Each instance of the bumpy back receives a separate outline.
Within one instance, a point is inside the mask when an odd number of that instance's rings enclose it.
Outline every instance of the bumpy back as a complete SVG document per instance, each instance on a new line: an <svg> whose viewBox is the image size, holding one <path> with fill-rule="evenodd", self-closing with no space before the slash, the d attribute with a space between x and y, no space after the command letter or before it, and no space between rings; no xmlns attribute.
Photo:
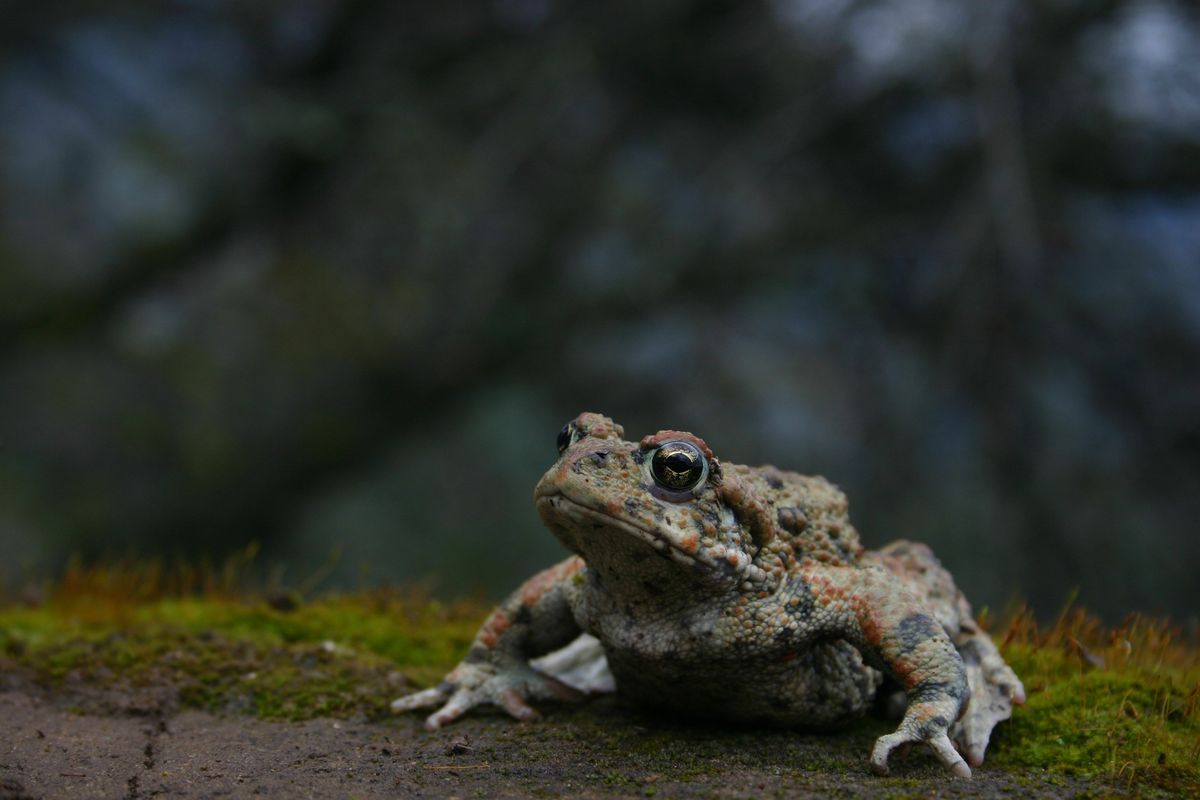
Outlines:
<svg viewBox="0 0 1200 800"><path fill-rule="evenodd" d="M791 573L807 560L833 565L856 565L863 550L856 529L849 523L847 498L843 492L824 478L783 471L772 466L754 467L726 464L724 469L733 471L774 513L776 523L775 536L763 549L757 560L764 569L781 569Z"/></svg>

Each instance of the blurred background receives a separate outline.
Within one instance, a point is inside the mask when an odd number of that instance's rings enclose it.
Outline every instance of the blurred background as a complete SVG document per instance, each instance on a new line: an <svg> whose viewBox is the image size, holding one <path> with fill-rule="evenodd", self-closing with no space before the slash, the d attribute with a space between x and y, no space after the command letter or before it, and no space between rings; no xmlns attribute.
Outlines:
<svg viewBox="0 0 1200 800"><path fill-rule="evenodd" d="M633 439L664 427L696 431L725 460L824 474L849 492L853 517L869 546L906 536L930 542L978 607L1024 598L1050 617L1076 588L1081 602L1113 620L1134 609L1195 619L1200 595L1200 23L1195 5L1171 0L739 0L235 3L9 3L0 26L0 574L7 585L60 573L68 559L222 558L258 542L257 563L293 585L319 573L329 588L421 581L446 598L474 591L494 598L564 554L533 513L531 487L554 459L558 427L583 409L613 415Z"/></svg>

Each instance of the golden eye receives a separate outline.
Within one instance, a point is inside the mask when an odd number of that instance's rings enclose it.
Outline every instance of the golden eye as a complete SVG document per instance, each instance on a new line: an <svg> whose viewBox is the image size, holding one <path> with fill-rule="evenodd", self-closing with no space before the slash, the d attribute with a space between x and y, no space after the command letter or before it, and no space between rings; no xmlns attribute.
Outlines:
<svg viewBox="0 0 1200 800"><path fill-rule="evenodd" d="M673 441L662 444L655 452L651 464L651 472L656 482L664 488L674 491L686 491L692 489L702 481L707 471L705 458L698 448L686 441Z"/></svg>

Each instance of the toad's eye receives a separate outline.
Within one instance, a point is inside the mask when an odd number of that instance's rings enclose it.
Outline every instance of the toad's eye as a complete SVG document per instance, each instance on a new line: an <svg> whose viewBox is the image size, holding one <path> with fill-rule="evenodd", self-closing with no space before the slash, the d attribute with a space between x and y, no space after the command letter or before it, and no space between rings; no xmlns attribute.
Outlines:
<svg viewBox="0 0 1200 800"><path fill-rule="evenodd" d="M651 464L651 472L655 481L663 488L674 491L686 491L695 487L705 478L707 471L707 464L703 455L697 447L686 441L671 441L663 444L655 451Z"/></svg>
<svg viewBox="0 0 1200 800"><path fill-rule="evenodd" d="M558 434L557 441L557 448L560 455L576 440L577 429L573 421L564 425Z"/></svg>

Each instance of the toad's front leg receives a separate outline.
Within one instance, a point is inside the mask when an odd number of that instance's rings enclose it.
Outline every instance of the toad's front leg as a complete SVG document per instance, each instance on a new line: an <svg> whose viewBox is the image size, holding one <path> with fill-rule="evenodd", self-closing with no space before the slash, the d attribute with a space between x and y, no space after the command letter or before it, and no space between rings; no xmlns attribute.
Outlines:
<svg viewBox="0 0 1200 800"><path fill-rule="evenodd" d="M969 603L950 575L926 544L901 540L891 543L878 551L865 553L864 559L885 569L913 593L950 636L966 666L971 697L967 711L951 729L951 734L972 767L981 766L993 729L998 723L1011 717L1013 706L1025 703L1025 691L1019 678L1006 663L989 635L977 625Z"/></svg>
<svg viewBox="0 0 1200 800"><path fill-rule="evenodd" d="M878 738L871 755L871 766L879 775L888 773L888 756L902 744L921 742L928 745L943 765L960 777L970 777L971 770L949 740L948 729L966 709L969 693L965 666L952 641L919 601L890 574L875 567L818 567L805 571L802 577L812 595L813 613L823 631L846 639L860 649L866 662L894 677L905 690L909 701L904 718L894 733Z"/></svg>
<svg viewBox="0 0 1200 800"><path fill-rule="evenodd" d="M577 585L576 580L585 563L577 557L572 557L532 577L491 613L478 633L467 655L438 686L398 699L391 704L394 711L439 708L426 719L426 728L433 730L450 723L475 706L487 703L498 705L517 719L530 719L538 715L529 700L577 700L582 693L531 667L528 660L567 645L581 633L571 609Z"/></svg>

